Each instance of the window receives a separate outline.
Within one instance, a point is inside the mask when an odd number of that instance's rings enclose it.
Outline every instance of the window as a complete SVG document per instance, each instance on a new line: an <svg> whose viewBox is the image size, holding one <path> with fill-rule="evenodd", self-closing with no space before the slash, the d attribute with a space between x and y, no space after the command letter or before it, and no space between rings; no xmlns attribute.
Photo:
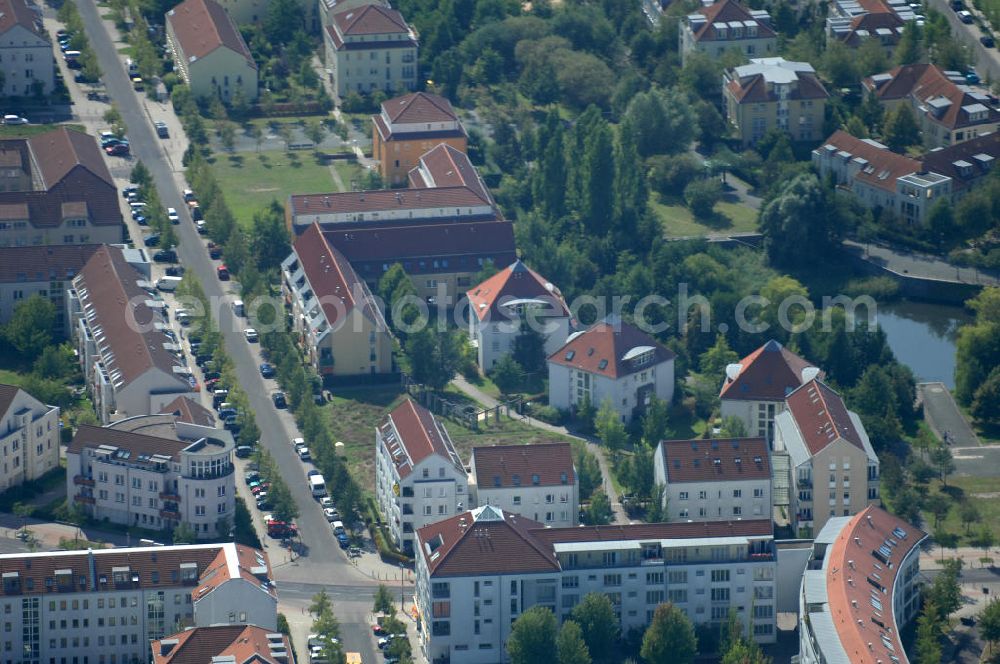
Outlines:
<svg viewBox="0 0 1000 664"><path fill-rule="evenodd" d="M622 579L620 574L605 574L604 577L604 586L609 587L616 587L621 585Z"/></svg>
<svg viewBox="0 0 1000 664"><path fill-rule="evenodd" d="M654 584L659 585L663 584L664 580L664 572L647 572L646 577L646 581L647 585L652 585Z"/></svg>
<svg viewBox="0 0 1000 664"><path fill-rule="evenodd" d="M687 590L682 588L680 589L672 589L668 591L668 600L673 603L682 603L687 602Z"/></svg>
<svg viewBox="0 0 1000 664"><path fill-rule="evenodd" d="M754 490L754 498L762 498L764 494L764 490L761 488L757 488L755 489Z"/></svg>
<svg viewBox="0 0 1000 664"><path fill-rule="evenodd" d="M657 605L663 603L665 598L666 594L664 590L651 590L646 592L646 603L652 605Z"/></svg>
<svg viewBox="0 0 1000 664"><path fill-rule="evenodd" d="M711 581L714 583L725 583L729 582L730 578L730 574L728 569L716 569L711 571Z"/></svg>
<svg viewBox="0 0 1000 664"><path fill-rule="evenodd" d="M722 588L711 588L711 600L714 602L728 602L730 598L730 590L727 586Z"/></svg>
<svg viewBox="0 0 1000 664"><path fill-rule="evenodd" d="M741 489L734 489L733 492L733 498L741 498L742 494L742 493Z"/></svg>
<svg viewBox="0 0 1000 664"><path fill-rule="evenodd" d="M679 493L679 500L685 501L688 500L688 492L684 491L683 491Z"/></svg>

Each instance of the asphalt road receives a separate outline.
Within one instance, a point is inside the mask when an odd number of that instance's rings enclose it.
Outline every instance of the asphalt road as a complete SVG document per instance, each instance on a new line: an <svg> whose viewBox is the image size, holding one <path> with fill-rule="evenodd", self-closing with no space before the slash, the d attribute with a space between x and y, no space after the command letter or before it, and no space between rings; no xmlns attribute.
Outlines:
<svg viewBox="0 0 1000 664"><path fill-rule="evenodd" d="M947 436L948 443L957 447L966 447L979 446L980 442L966 419L957 406L951 394L943 383L921 383L918 387L919 396L922 403L925 416L929 424L942 440Z"/></svg>
<svg viewBox="0 0 1000 664"><path fill-rule="evenodd" d="M334 539L328 523L307 488L303 466L289 443L290 439L298 435L291 414L274 408L269 396L278 384L260 377L258 347L247 344L242 333L242 325L233 315L228 302L237 298L216 277L216 263L210 259L183 202L182 194L167 158L142 105L132 89L114 43L103 26L94 0L86 0L77 3L83 23L104 75L103 79L108 93L115 102L127 127L133 156L147 165L164 205L177 208L181 216L181 224L175 227L180 243L178 250L179 262L198 276L209 300L227 303L211 311L222 333L228 353L234 363L237 379L247 394L261 432L261 443L269 449L299 508L300 515L297 520L303 546L297 564L282 566L275 572L280 589L288 581L301 580L356 587L355 593L366 593L377 584L350 565ZM345 634L345 639L361 644L360 634ZM372 652L370 635L365 634L367 646L362 651Z"/></svg>
<svg viewBox="0 0 1000 664"><path fill-rule="evenodd" d="M953 33L961 42L970 46L973 52L978 73L984 82L988 79L993 82L1000 82L1000 53L995 49L986 49L978 40L983 34L976 24L965 24L960 21L955 13L951 8L948 0L929 0L930 6L947 17ZM972 0L965 0L966 9L978 15L978 12L973 5Z"/></svg>

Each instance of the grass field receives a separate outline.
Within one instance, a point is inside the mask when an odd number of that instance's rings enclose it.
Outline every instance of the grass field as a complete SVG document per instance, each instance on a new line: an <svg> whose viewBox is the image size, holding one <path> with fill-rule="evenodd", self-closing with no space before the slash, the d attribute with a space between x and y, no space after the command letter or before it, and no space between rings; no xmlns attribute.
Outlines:
<svg viewBox="0 0 1000 664"><path fill-rule="evenodd" d="M750 232L757 232L757 211L738 203L726 202L717 203L715 207L716 216L713 220L697 220L684 205L661 202L656 194L650 196L650 209L660 218L666 237L692 237L723 233Z"/></svg>
<svg viewBox="0 0 1000 664"><path fill-rule="evenodd" d="M979 511L980 519L971 525L973 534L982 524L988 526L995 536L1000 539L1000 493L1000 481L997 477L967 476L948 476L948 492L953 495L958 494L975 505ZM951 508L946 518L940 522L945 532L958 534L962 537L961 545L968 545L966 528L961 520L958 500L953 500ZM933 481L930 485L931 492L938 492L943 487L939 481ZM924 512L925 523L933 525L933 515Z"/></svg>
<svg viewBox="0 0 1000 664"><path fill-rule="evenodd" d="M276 199L283 205L289 195L340 191L327 165L318 163L311 152L289 153L281 150L242 153L235 155L215 154L212 167L229 206L239 222L245 225L251 223L254 212L268 205L272 199ZM350 187L351 179L359 179L363 169L355 164L339 163L335 167L345 186Z"/></svg>
<svg viewBox="0 0 1000 664"><path fill-rule="evenodd" d="M0 125L0 138L11 138L28 137L54 130L56 127L52 125ZM69 129L83 133L87 133L85 129L82 125L74 124L59 125L64 126Z"/></svg>

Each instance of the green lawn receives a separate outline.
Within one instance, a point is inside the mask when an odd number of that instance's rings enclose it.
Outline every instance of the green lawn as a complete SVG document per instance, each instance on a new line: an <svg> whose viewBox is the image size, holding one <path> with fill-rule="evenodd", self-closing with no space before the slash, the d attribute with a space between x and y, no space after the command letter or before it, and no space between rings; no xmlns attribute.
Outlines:
<svg viewBox="0 0 1000 664"><path fill-rule="evenodd" d="M11 125L13 126L0 125L0 138L13 138L28 137L54 130L56 127L52 125ZM85 129L82 125L76 124L59 125L64 126L69 129L83 133L87 133Z"/></svg>
<svg viewBox="0 0 1000 664"><path fill-rule="evenodd" d="M980 518L978 522L971 524L972 532L981 525L987 525L996 536L1000 539L1000 502L997 498L1000 481L997 477L967 476L948 476L949 491L953 494L963 495L978 508ZM965 525L961 522L958 500L953 500L952 506L946 518L940 524L946 532L959 534L962 538L961 546L968 545ZM938 480L930 483L930 493L938 492L942 486ZM933 515L925 512L923 516L927 524L933 527Z"/></svg>
<svg viewBox="0 0 1000 664"><path fill-rule="evenodd" d="M651 210L658 215L663 225L664 233L667 237L689 237L723 233L750 232L757 232L757 211L738 203L726 202L717 203L715 207L716 217L712 220L696 220L686 206L661 202L656 194L652 194L649 202Z"/></svg>
<svg viewBox="0 0 1000 664"><path fill-rule="evenodd" d="M241 153L235 155L215 154L212 168L231 210L241 224L247 225L251 223L254 212L268 205L273 198L283 205L289 195L338 191L328 165L318 163L311 151L289 153L280 150L271 151ZM350 186L350 175L345 181L345 186Z"/></svg>

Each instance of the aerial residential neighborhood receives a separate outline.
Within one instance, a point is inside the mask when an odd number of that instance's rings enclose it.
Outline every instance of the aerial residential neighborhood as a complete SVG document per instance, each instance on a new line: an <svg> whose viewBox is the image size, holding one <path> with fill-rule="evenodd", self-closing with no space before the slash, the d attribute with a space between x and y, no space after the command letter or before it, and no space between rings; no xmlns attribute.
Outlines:
<svg viewBox="0 0 1000 664"><path fill-rule="evenodd" d="M4 623L0 662L31 664L570 664L919 664L1000 662L1000 509L1000 170L1000 4L995 0L778 0L495 1L398 0L0 0L0 569Z"/></svg>

